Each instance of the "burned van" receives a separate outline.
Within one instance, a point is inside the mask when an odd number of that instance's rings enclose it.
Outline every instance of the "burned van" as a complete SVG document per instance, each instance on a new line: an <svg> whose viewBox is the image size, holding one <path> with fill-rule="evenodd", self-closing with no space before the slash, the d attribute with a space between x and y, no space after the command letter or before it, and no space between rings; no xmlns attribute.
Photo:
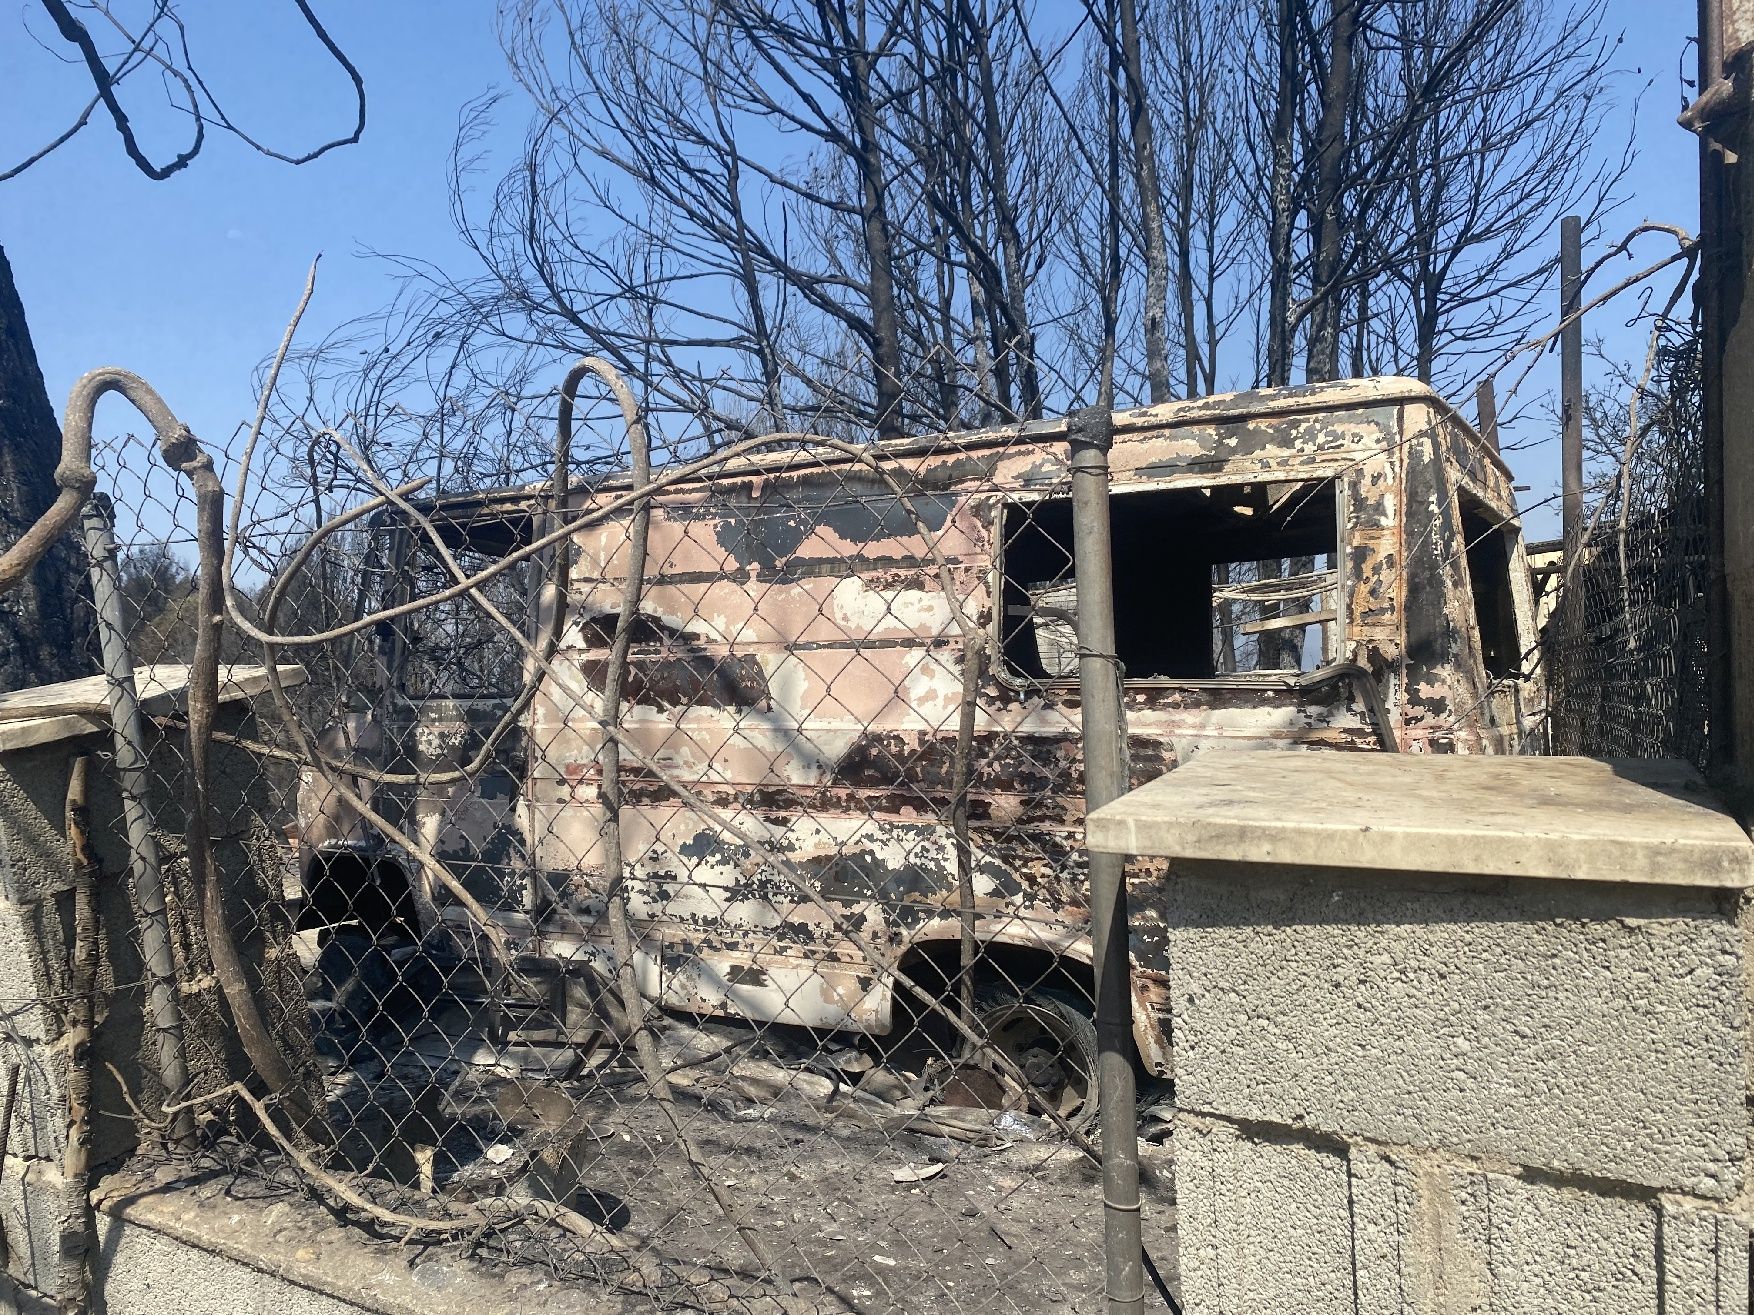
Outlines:
<svg viewBox="0 0 1754 1315"><path fill-rule="evenodd" d="M650 498L649 545L636 609L621 623L633 513L624 476L572 489L559 507L543 487L448 499L423 509L447 547L475 562L505 554L570 521L564 580L543 553L495 583L525 591L531 636L549 636L554 657L490 754L478 752L532 668L520 650L469 641L446 661L399 633L379 637L379 685L329 738L332 750L431 772L437 785L379 792L379 812L436 853L520 950L549 962L614 966L605 912L602 693L623 631L619 837L636 976L648 998L669 1009L885 1036L905 1015L890 965L946 991L971 971L986 1026L1032 1062L1051 1041L1072 1054L1062 1076L1072 1101L1087 1048L1091 951L1083 852L1077 608L1065 422L1049 421L849 448L790 441L661 483ZM1423 383L1383 378L1162 404L1113 416L1111 527L1117 651L1132 779L1141 784L1208 747L1425 753L1533 751L1539 743L1543 696L1528 661L1535 642L1528 571L1510 476L1499 455ZM467 920L455 900L337 798L313 786L303 797L306 878L314 904L353 909L368 886L386 924L418 934ZM1131 870L1137 1043L1149 1068L1168 1070L1159 1007L1167 986L1156 867ZM384 515L374 567L404 595L433 573L423 533Z"/></svg>

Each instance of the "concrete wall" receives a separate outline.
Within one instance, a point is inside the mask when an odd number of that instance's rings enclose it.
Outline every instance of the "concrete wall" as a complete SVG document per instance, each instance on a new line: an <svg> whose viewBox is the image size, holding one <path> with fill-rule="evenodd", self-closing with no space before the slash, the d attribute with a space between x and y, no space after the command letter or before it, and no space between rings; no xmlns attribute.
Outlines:
<svg viewBox="0 0 1754 1315"><path fill-rule="evenodd" d="M355 1229L337 1226L332 1213L300 1192L222 1173L203 1176L170 1167L126 1169L106 1179L96 1198L98 1217L91 1308L95 1315L485 1315L644 1315L653 1309L651 1299L598 1284L563 1280L546 1268L497 1265L461 1258L453 1247L393 1249ZM57 1309L39 1294L0 1277L0 1315L47 1315Z"/></svg>
<svg viewBox="0 0 1754 1315"><path fill-rule="evenodd" d="M1390 1143L1437 1148L1722 1200L1741 1191L1747 1150L1745 941L1740 892L1545 880L1429 877L1187 861L1170 888L1177 1093L1183 1108Z"/></svg>
<svg viewBox="0 0 1754 1315"><path fill-rule="evenodd" d="M1451 1312L1703 1315L1748 1312L1747 922L1741 892L1543 880L1496 879L1182 861L1168 899L1178 1114L1175 1129L1183 1279L1191 1311L1204 1315Z"/></svg>
<svg viewBox="0 0 1754 1315"><path fill-rule="evenodd" d="M1750 943L1754 846L1688 767L1561 758L1211 753L1090 815L1091 848L1169 859L1161 907L1170 963L1180 1264L1188 1311L1210 1315L1747 1315L1754 1192L1749 1185Z"/></svg>
<svg viewBox="0 0 1754 1315"><path fill-rule="evenodd" d="M1596 1315L1649 1312L1667 1315L1743 1315L1748 1309L1748 1227L1744 1214L1711 1208L1692 1198L1622 1192L1617 1185L1549 1176L1529 1166L1498 1165L1404 1147L1378 1147L1345 1138L1324 1143L1219 1118L1182 1117L1175 1128L1180 1217L1179 1255L1187 1309L1200 1315L1291 1312L1397 1315L1416 1312L1491 1312L1512 1315Z"/></svg>

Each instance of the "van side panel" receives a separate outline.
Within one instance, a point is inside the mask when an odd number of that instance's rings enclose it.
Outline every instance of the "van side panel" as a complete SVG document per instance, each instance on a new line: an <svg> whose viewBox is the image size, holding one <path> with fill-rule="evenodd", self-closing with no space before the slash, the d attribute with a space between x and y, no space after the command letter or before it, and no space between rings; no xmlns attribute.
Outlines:
<svg viewBox="0 0 1754 1315"><path fill-rule="evenodd" d="M742 839L679 804L670 786L624 756L629 909L661 999L677 1007L879 1032L891 1025L891 984L874 971L847 931L893 955L959 935L952 803L966 642L956 612L983 641L995 633L1001 521L1008 499L1065 496L1066 462L1057 439L975 456L955 451L912 458L893 473L905 496L864 470L820 466L726 478L664 494L653 509L647 577L628 678L625 729L646 754L744 832L791 860L826 910L763 862ZM979 676L969 795L970 866L981 940L1088 961L1080 728L1075 685L1017 682L988 657ZM1396 657L1398 632L1393 467L1399 410L1383 407L1126 434L1113 450L1116 496L1132 489L1335 478L1347 526L1357 521L1368 537L1342 542L1341 562L1368 555L1371 583L1345 593L1344 632ZM558 952L602 937L595 713L608 638L621 597L627 526L617 519L578 535L558 683L545 683L531 712L527 832L560 914L543 922L543 941ZM1368 706L1345 680L1308 692L1271 680L1129 683L1125 697L1132 776L1140 784L1210 744L1371 749L1378 745ZM1141 864L1130 876L1136 903L1134 950L1146 1003L1164 989L1159 868Z"/></svg>

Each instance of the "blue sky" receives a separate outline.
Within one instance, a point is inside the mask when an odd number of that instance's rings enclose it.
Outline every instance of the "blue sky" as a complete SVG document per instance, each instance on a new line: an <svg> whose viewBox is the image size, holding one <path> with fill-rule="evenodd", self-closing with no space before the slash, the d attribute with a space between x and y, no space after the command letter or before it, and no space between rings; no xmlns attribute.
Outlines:
<svg viewBox="0 0 1754 1315"><path fill-rule="evenodd" d="M450 225L443 171L461 106L509 78L494 35L491 0L352 0L320 6L333 34L366 76L371 106L364 141L299 168L274 162L221 135L192 167L164 182L150 182L126 163L113 130L100 121L31 171L0 186L0 242L11 260L51 396L58 408L76 376L99 363L128 366L149 378L198 434L220 443L253 412L252 371L277 343L313 254L325 253L318 295L305 324L308 338L382 305L394 291L388 270L368 253L391 250L468 271L469 259ZM279 145L301 147L348 130L352 109L348 83L299 25L292 5L264 0L185 0L195 57L236 119ZM1648 81L1634 122L1640 154L1616 228L1647 218L1696 228L1695 140L1675 126L1695 9L1687 0L1612 0L1608 21L1627 35L1621 54L1628 100ZM90 84L20 32L14 16L0 45L0 161L28 154L78 113ZM1556 441L1513 456L1529 504L1548 498L1556 483ZM1590 327L1626 356L1642 354L1642 343L1606 315ZM176 145L175 122L147 119L142 126L168 149ZM51 47L59 45L35 4L17 6ZM1531 536L1551 533L1557 517L1544 507L1529 514ZM514 145L523 112L509 104L503 145ZM99 428L127 427L132 415L115 403ZM1608 139L1625 133L1626 119L1603 126Z"/></svg>

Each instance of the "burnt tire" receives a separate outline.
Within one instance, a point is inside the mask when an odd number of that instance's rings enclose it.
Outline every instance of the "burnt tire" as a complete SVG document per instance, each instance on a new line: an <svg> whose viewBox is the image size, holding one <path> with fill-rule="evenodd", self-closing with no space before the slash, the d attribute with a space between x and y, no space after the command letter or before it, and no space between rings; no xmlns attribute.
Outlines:
<svg viewBox="0 0 1754 1315"><path fill-rule="evenodd" d="M1097 1111L1097 1035L1090 1009L1070 994L1050 988L1021 989L987 982L975 989L975 1018L990 1047L1006 1055L1020 1069L1041 1101L1077 1127L1089 1126Z"/></svg>

